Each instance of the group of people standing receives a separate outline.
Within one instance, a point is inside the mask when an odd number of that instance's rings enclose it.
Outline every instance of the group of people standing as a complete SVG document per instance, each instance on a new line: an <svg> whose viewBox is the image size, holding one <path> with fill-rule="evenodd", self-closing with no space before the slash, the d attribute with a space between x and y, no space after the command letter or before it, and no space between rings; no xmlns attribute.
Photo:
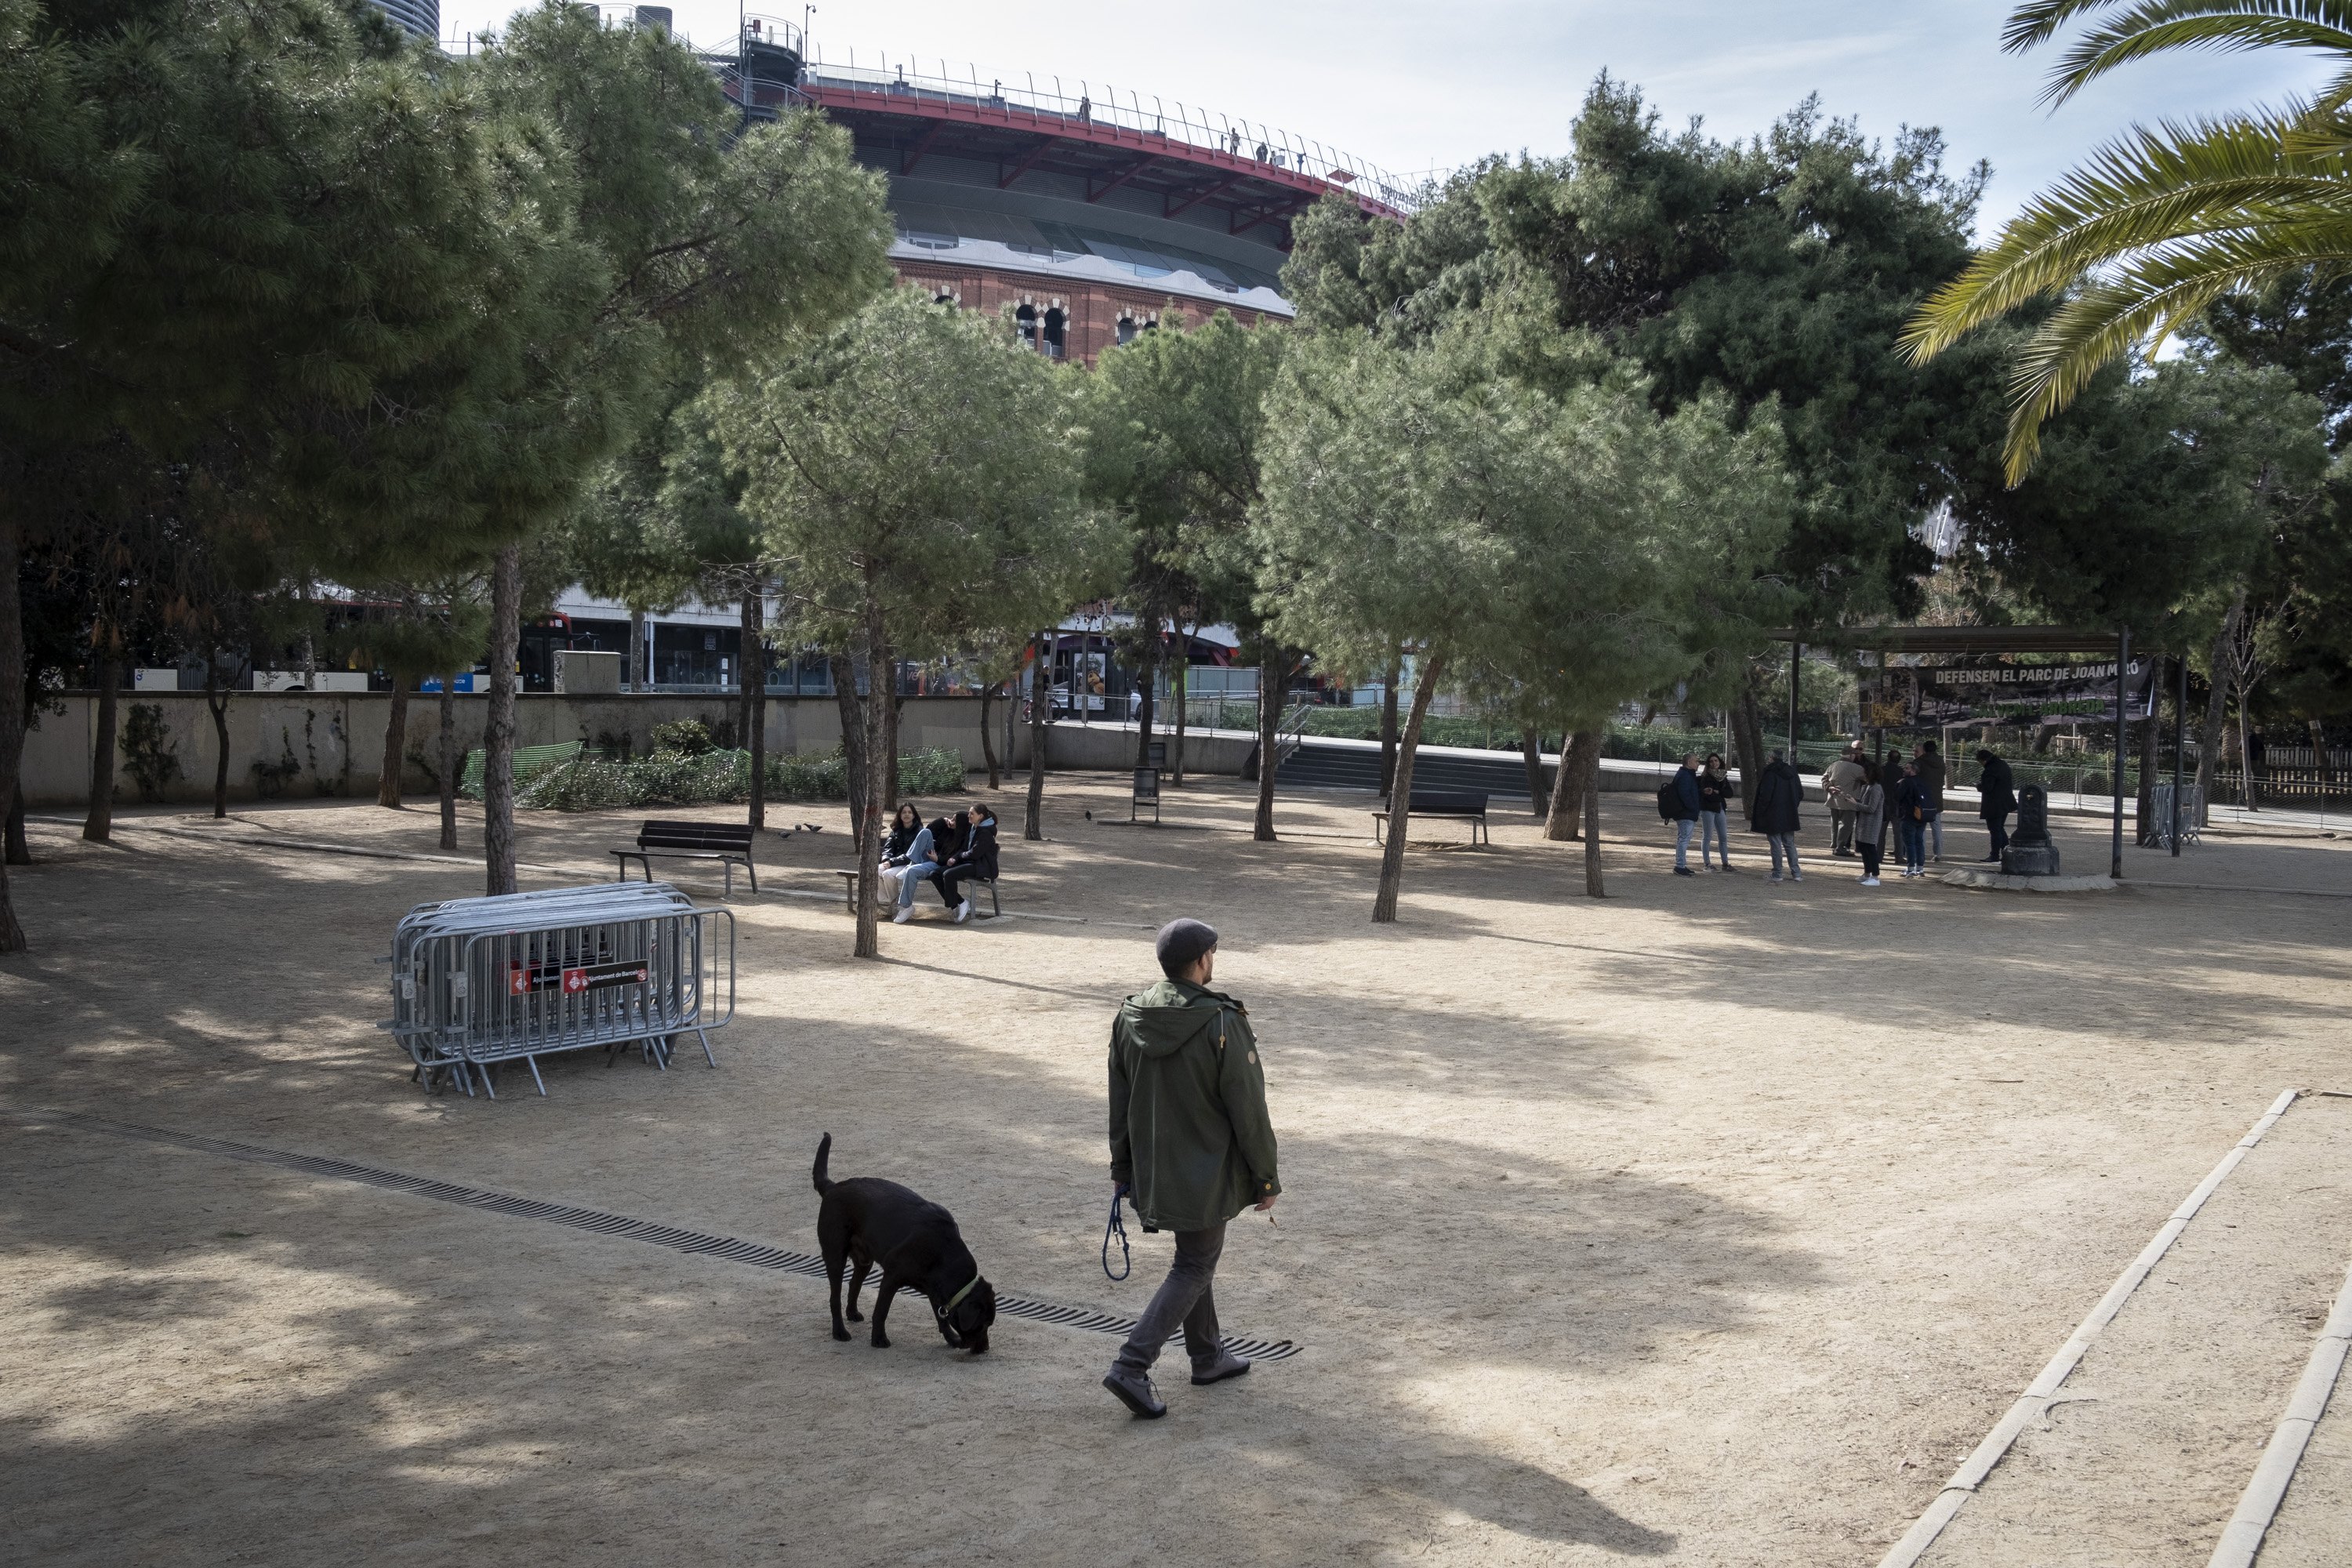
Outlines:
<svg viewBox="0 0 2352 1568"><path fill-rule="evenodd" d="M1924 742L1907 758L1896 747L1874 763L1859 744L1846 748L1820 778L1832 812L1832 856L1861 858L1863 886L1876 886L1890 834L1903 859L1902 877L1924 877L1929 857L1941 860L1946 766L1934 742Z"/></svg>
<svg viewBox="0 0 2352 1568"><path fill-rule="evenodd" d="M1891 838L1906 879L1925 876L1928 861L1943 859L1942 821L1948 769L1935 741L1916 744L1908 757L1896 747L1874 762L1859 743L1847 747L1819 778L1832 814L1832 857L1861 859L1863 886L1877 886ZM1675 824L1675 875L1693 876L1686 854L1694 836L1700 840L1702 869L1715 869L1709 849L1720 846L1722 871L1730 871L1727 830L1728 803L1736 795L1719 753L1703 760L1690 752L1660 795L1661 813ZM1781 750L1773 750L1748 801L1750 829L1765 837L1771 854L1770 881L1793 880L1803 880L1796 844L1804 785ZM2007 818L2017 808L2009 765L1989 751L1979 751L1981 810L1993 841L1990 860L2000 860Z"/></svg>
<svg viewBox="0 0 2352 1568"><path fill-rule="evenodd" d="M974 879L992 882L998 875L997 822L992 809L984 803L925 825L915 804L903 802L882 838L878 853L883 890L896 899L895 924L912 920L915 890L922 882L933 882L959 924L971 917L975 909L968 886Z"/></svg>

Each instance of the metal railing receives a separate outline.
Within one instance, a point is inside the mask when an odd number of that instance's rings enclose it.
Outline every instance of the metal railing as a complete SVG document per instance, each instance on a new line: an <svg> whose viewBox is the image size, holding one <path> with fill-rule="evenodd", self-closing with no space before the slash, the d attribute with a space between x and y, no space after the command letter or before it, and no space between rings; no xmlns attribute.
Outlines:
<svg viewBox="0 0 2352 1568"><path fill-rule="evenodd" d="M416 906L397 923L390 953L394 1017L383 1024L412 1058L415 1077L430 1093L445 1072L470 1097L477 1082L495 1100L492 1068L520 1059L544 1096L538 1057L600 1046L613 1052L633 1044L665 1071L678 1036L692 1033L715 1068L708 1031L730 1021L735 999L733 923L729 910L701 910L670 884L616 882Z"/></svg>
<svg viewBox="0 0 2352 1568"><path fill-rule="evenodd" d="M683 33L671 28L671 37L698 55L738 102L745 102L746 63L758 45L792 50L803 60L804 86L873 92L911 102L957 103L1066 126L1108 125L1303 176L1371 201L1402 216L1422 205L1433 181L1414 180L1307 137L1276 127L1154 95L1148 107L1137 90L1079 79L1074 95L1061 78L1049 75L1042 87L1034 73L1024 71L1017 85L1000 76L982 79L975 65L965 65L960 77L943 58L928 72L917 57L849 48L833 61L805 37L799 25L782 18L746 14L731 47L699 48ZM783 80L767 78L753 65L747 73L763 101L773 97L794 105L809 101L806 93ZM601 2L593 6L608 28L635 27L638 6ZM440 40L445 54L470 57L482 44L482 35L464 32Z"/></svg>
<svg viewBox="0 0 2352 1568"><path fill-rule="evenodd" d="M827 60L814 46L807 60L807 85L814 89L843 88L875 92L912 102L931 101L1012 112L1067 126L1108 125L1317 179L1404 215L1417 209L1425 188L1367 161L1291 132L1155 95L1148 106L1136 90L1078 79L1075 95L1060 78L1049 75L1042 87L1034 73L1024 71L1017 84L999 76L982 79L974 66L965 65L961 77L942 58L930 72L914 57L847 49L845 58Z"/></svg>

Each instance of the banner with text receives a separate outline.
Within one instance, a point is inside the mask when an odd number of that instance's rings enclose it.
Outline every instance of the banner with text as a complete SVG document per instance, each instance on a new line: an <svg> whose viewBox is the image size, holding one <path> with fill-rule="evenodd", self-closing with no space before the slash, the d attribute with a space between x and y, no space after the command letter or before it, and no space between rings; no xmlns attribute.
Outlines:
<svg viewBox="0 0 2352 1568"><path fill-rule="evenodd" d="M2063 665L2027 665L1989 658L1883 670L1876 694L1864 700L1871 716L1883 727L1925 727L1986 722L2014 725L2115 722L2117 665L2114 659ZM2153 711L2156 659L2134 656L2123 671L2126 718L2143 720Z"/></svg>

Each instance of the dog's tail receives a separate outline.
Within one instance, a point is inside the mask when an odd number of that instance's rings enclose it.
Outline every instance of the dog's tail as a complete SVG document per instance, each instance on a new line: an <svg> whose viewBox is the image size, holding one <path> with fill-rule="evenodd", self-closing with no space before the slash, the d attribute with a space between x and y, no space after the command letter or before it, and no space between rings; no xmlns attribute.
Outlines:
<svg viewBox="0 0 2352 1568"><path fill-rule="evenodd" d="M826 1132L823 1136L815 1156L812 1173L814 1189L821 1195L829 1192L835 1184L828 1177L828 1161L831 1141L830 1133Z"/></svg>

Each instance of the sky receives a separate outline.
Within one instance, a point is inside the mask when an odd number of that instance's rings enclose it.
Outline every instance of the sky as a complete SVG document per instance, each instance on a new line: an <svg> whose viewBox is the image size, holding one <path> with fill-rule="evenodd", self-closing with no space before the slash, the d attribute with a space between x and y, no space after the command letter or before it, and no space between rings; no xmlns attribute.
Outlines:
<svg viewBox="0 0 2352 1568"><path fill-rule="evenodd" d="M1674 129L1697 115L1710 135L1749 136L1814 91L1830 115L1856 118L1866 135L1889 139L1904 124L1940 127L1955 170L1986 158L1994 167L1979 228L1986 237L2030 195L2130 123L2225 110L2308 90L2323 73L2315 60L2277 51L2241 56L2188 56L2130 66L2053 114L2036 106L2056 45L2016 58L1998 47L2008 0L1650 0L1633 5L1581 0L1471 0L1409 8L1382 0L1197 0L1182 7L1105 1L828 0L809 19L809 35L825 62L919 61L921 72L1018 80L1059 79L1066 89L1161 97L1286 129L1403 174L1453 167L1489 153L1559 153L1585 89L1601 69L1638 86ZM731 47L739 12L709 0L670 0L677 30L707 48ZM495 27L515 9L512 0L441 0L445 37ZM798 25L800 8L772 11Z"/></svg>

